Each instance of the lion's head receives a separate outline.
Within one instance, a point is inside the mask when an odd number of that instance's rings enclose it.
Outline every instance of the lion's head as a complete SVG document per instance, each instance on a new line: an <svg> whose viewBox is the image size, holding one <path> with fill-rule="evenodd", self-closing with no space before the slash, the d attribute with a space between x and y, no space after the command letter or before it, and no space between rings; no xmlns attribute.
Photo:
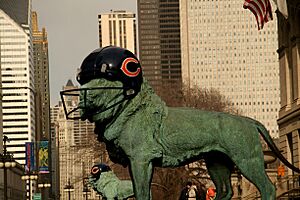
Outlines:
<svg viewBox="0 0 300 200"><path fill-rule="evenodd" d="M79 108L81 108L80 114L82 119L87 119L91 122L107 122L112 120L113 116L117 115L118 111L122 108L122 104L126 101L123 94L123 87L121 82L117 81L112 82L105 79L93 79L81 87Z"/></svg>
<svg viewBox="0 0 300 200"><path fill-rule="evenodd" d="M139 93L143 82L142 69L140 63L134 54L128 50L123 48L112 46L108 46L106 47L97 49L89 54L84 60L80 68L77 76L77 80L81 86L79 90L80 92L80 100L79 107L75 108L81 110L81 119L87 119L92 122L101 121L103 122L111 119L112 116L116 115L121 106L121 104L134 98ZM61 94L68 94L64 90ZM68 119L69 113L65 113Z"/></svg>

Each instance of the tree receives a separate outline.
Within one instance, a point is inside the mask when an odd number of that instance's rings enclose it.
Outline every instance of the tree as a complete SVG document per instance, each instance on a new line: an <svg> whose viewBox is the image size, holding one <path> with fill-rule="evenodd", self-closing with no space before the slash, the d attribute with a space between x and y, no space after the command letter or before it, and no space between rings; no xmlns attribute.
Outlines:
<svg viewBox="0 0 300 200"><path fill-rule="evenodd" d="M232 104L225 96L220 93L220 91L214 88L202 88L197 86L189 87L183 84L179 83L164 83L156 92L166 103L169 107L189 107L203 110L214 111L234 113L235 115L239 111L235 109Z"/></svg>

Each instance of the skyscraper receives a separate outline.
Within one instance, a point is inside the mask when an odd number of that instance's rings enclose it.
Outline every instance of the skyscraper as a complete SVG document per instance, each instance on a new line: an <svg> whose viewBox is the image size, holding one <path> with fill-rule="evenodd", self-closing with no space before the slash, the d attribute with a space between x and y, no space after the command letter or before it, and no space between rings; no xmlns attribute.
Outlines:
<svg viewBox="0 0 300 200"><path fill-rule="evenodd" d="M3 116L3 120L0 127L3 128L3 134L7 136L11 141L7 144L8 150L14 154L14 158L21 164L25 164L25 142L30 142L35 141L35 107L34 98L35 94L34 79L33 54L32 51L32 38L30 26L31 22L30 8L31 0L0 0L0 40L1 84L2 101L1 102Z"/></svg>
<svg viewBox="0 0 300 200"><path fill-rule="evenodd" d="M242 115L252 117L262 122L269 130L272 136L278 137L278 129L277 125L278 111L280 107L279 74L279 65L277 53L276 53L278 41L277 36L277 25L276 18L272 21L267 23L262 30L258 31L256 21L254 15L248 10L243 9L243 4L240 0L222 1L189 1L181 0L181 10L182 64L183 81L191 86L195 85L206 88L216 88L234 104L234 107L239 109Z"/></svg>
<svg viewBox="0 0 300 200"><path fill-rule="evenodd" d="M50 105L49 76L49 69L48 50L48 46L47 33L44 27L41 32L38 28L38 18L36 12L32 12L32 26L33 48L34 67L35 87L35 93L36 113L37 117L36 124L37 140L50 139Z"/></svg>
<svg viewBox="0 0 300 200"><path fill-rule="evenodd" d="M137 54L137 50L136 27L136 18L134 13L123 11L111 11L110 13L98 14L99 26L99 43L100 47L102 47L110 45L122 47L127 49L136 54Z"/></svg>
<svg viewBox="0 0 300 200"><path fill-rule="evenodd" d="M179 0L171 0L167 1L159 0L138 0L138 18L139 40L139 56L143 69L145 77L154 88L159 88L164 82L173 83L181 82L181 58L180 25L180 15L179 8L180 10Z"/></svg>

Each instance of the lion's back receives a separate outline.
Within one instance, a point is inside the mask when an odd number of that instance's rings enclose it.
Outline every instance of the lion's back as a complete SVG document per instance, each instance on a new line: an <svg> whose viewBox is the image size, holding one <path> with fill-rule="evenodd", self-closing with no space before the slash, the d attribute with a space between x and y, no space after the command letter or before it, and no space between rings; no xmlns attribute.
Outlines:
<svg viewBox="0 0 300 200"><path fill-rule="evenodd" d="M244 131L244 128L248 126L255 126L260 123L250 118L239 116L234 115L226 113L220 112L205 111L196 109L188 108L169 108L168 112L168 116L167 116L165 125L171 127L171 134L180 131L180 132L184 131L189 134L196 133L200 131L203 133L212 134L216 134L221 131L240 131L238 130Z"/></svg>
<svg viewBox="0 0 300 200"><path fill-rule="evenodd" d="M235 148L235 143L239 143L241 145L246 145L247 142L253 142L254 146L259 140L257 132L257 124L258 122L249 118L242 117L220 112L214 112L185 108L169 108L168 113L163 126L163 130L160 136L161 138L162 144L167 151L166 154L173 156L174 149L178 149L177 154L179 155L186 156L186 154L193 155L193 151L198 152L207 152L213 150L225 151L223 149Z"/></svg>

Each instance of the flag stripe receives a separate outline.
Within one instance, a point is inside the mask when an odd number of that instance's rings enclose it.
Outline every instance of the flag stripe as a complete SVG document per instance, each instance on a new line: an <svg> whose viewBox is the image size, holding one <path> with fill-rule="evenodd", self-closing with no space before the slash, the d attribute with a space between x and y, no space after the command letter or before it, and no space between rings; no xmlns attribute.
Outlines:
<svg viewBox="0 0 300 200"><path fill-rule="evenodd" d="M267 7L265 3L266 2L260 1L262 0L257 0L257 1L260 5L261 10L262 8L262 13L266 13L266 7Z"/></svg>
<svg viewBox="0 0 300 200"><path fill-rule="evenodd" d="M260 24L263 24L264 18L264 10L263 12L264 9L259 5L255 2L254 1L249 4L252 5L256 8L257 13L258 11L258 15L260 19L260 22L259 20ZM260 2L259 0L257 1Z"/></svg>
<svg viewBox="0 0 300 200"><path fill-rule="evenodd" d="M246 9L249 9L254 15L257 21L258 26L258 30L262 29L264 25L264 23L269 22L267 21L272 20L272 16L271 5L269 1L270 0L245 0L243 7Z"/></svg>
<svg viewBox="0 0 300 200"><path fill-rule="evenodd" d="M249 6L248 9L253 13L255 17L257 22L258 30L260 30L260 25L259 20L257 14L257 13L254 8L251 7L253 6Z"/></svg>
<svg viewBox="0 0 300 200"><path fill-rule="evenodd" d="M250 10L251 7L253 9L251 10L254 15L259 17L259 19L256 17L257 22L260 28L263 23L264 19L264 15L261 8L256 2L252 1L248 3L247 8Z"/></svg>
<svg viewBox="0 0 300 200"><path fill-rule="evenodd" d="M258 27L258 31L259 30L262 28L263 24L263 19L262 15L263 16L259 8L257 7L253 4L249 4L248 7L249 10L255 15Z"/></svg>

